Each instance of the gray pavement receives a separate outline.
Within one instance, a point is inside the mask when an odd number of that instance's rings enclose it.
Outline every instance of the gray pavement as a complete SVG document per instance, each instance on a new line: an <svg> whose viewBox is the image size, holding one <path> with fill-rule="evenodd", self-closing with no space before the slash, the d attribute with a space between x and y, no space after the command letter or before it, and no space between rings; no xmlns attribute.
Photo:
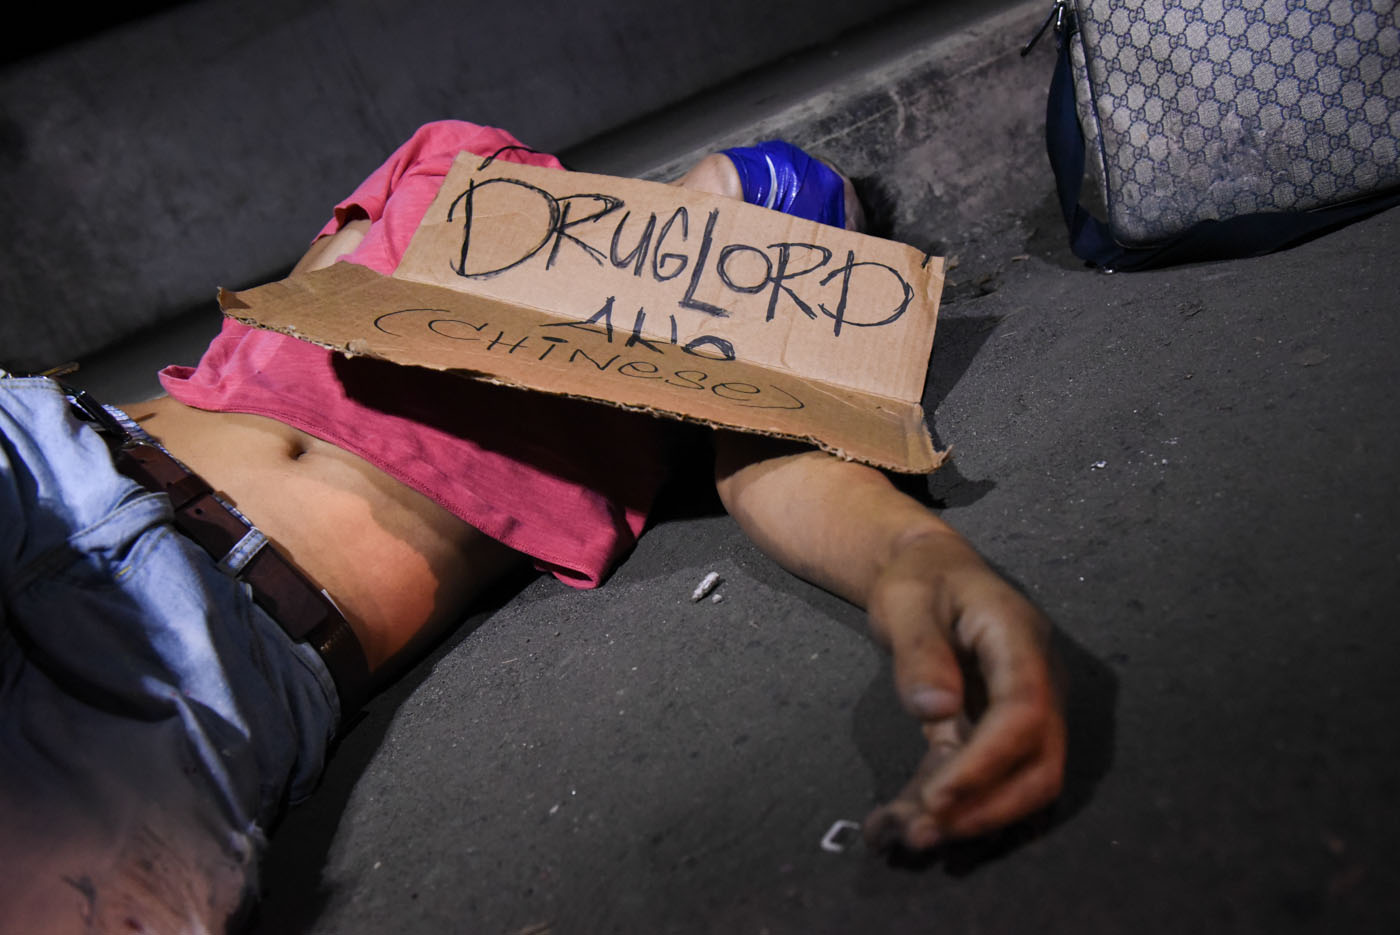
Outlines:
<svg viewBox="0 0 1400 935"><path fill-rule="evenodd" d="M917 761L918 737L893 701L885 659L861 634L860 613L778 571L720 516L675 519L656 528L605 588L586 594L536 580L460 634L384 698L342 746L319 797L293 813L273 842L263 931L366 932L1388 932L1400 919L1394 888L1400 763L1397 603L1400 599L1395 364L1400 332L1390 275L1400 239L1400 217L1390 214L1273 258L1125 277L1074 271L1038 255L1011 264L997 292L948 310L934 354L934 424L956 461L929 485L951 520L1055 620L1068 679L1072 737L1069 790L1049 820L915 864L893 864L862 849L828 854L818 844L835 819L857 819ZM723 603L690 603L691 588L711 569L723 575Z"/></svg>
<svg viewBox="0 0 1400 935"><path fill-rule="evenodd" d="M886 658L865 638L860 612L776 569L713 505L679 501L603 589L579 593L544 578L518 582L381 697L339 747L317 796L292 811L273 837L257 933L928 932L1004 933L1391 932L1398 929L1400 714L1400 421L1398 409L1400 213L1391 212L1275 256L1129 276L1083 270L1065 249L1038 135L1049 50L1022 63L1013 52L1043 8L1033 2L891 50L816 93L730 122L728 134L750 139L774 128L882 176L902 196L896 235L954 256L925 402L937 441L954 449L953 463L916 485L1053 619L1065 672L1072 738L1068 790L1054 811L994 839L954 846L921 860L890 860L855 845L833 854L818 845L835 820L856 818L897 788L919 757L920 737L894 701ZM676 135L670 151L636 155L639 126L579 152L585 167L658 172L698 143ZM688 599L708 571L720 572L722 603Z"/></svg>

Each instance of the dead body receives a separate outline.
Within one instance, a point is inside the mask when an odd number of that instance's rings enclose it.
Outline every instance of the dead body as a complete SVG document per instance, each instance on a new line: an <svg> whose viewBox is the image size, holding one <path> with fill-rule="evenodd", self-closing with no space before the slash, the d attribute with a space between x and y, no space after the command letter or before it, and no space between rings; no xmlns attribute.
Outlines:
<svg viewBox="0 0 1400 935"><path fill-rule="evenodd" d="M957 533L871 468L814 451L797 451L749 437L718 432L716 482L724 506L763 550L790 571L869 610L873 635L894 652L899 689L907 709L921 721L939 768L873 818L872 827L894 820L906 845L927 847L939 838L978 835L1046 804L1058 792L1063 760L1063 730L1046 661L1046 623L1027 601L995 575ZM461 618L479 593L526 560L354 455L269 418L194 409L163 397L123 407L172 452L229 498L341 606L364 647L372 670L378 673ZM988 683L990 708L971 736L962 718L962 687L954 651L972 653ZM730 160L716 154L700 163L677 183L731 197L742 197ZM295 270L325 267L357 246L370 222L360 219L314 244Z"/></svg>
<svg viewBox="0 0 1400 935"><path fill-rule="evenodd" d="M914 500L899 492L878 469L756 436L717 432L714 477L721 500L748 536L784 568L868 610L873 637L892 651L898 695L926 737L930 753L898 798L872 812L865 826L872 840L923 849L943 840L981 834L1030 814L1058 795L1063 771L1066 735L1048 660L1048 624L1026 599L994 574L960 535ZM484 590L529 560L354 454L267 416L197 409L165 397L122 406L155 439L227 498L340 607L359 640L376 681L381 685L445 629L460 621ZM371 225L362 217L317 240L297 265L298 272L327 266L357 247ZM718 154L702 161L677 184L741 198L740 181L729 159ZM978 679L986 710L970 713L964 706L964 677Z"/></svg>

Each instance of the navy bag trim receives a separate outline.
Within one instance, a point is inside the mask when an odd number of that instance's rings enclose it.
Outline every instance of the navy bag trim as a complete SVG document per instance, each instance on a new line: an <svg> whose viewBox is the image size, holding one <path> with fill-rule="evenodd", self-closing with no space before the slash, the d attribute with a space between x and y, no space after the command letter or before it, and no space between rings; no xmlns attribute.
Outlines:
<svg viewBox="0 0 1400 935"><path fill-rule="evenodd" d="M1056 33L1058 53L1047 102L1046 123L1047 150L1073 253L1091 264L1109 271L1133 271L1186 263L1257 256L1289 247L1400 204L1400 190L1307 211L1254 213L1221 220L1202 220L1168 241L1151 247L1129 248L1116 242L1108 225L1088 212L1080 203L1085 161L1085 144L1076 111L1069 41L1076 28L1073 12L1065 16Z"/></svg>

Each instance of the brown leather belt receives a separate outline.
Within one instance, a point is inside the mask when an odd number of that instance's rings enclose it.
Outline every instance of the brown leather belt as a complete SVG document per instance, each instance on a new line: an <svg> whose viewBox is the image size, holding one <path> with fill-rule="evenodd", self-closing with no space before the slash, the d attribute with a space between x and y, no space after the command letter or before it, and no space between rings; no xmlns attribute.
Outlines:
<svg viewBox="0 0 1400 935"><path fill-rule="evenodd" d="M266 542L236 576L251 588L253 600L269 614L294 641L306 642L320 655L330 673L339 694L342 724L347 724L369 696L370 676L365 654L351 627L330 599L270 544ZM83 391L70 391L76 412L87 421L93 422L110 446L116 470L154 492L167 494L174 509L174 526L219 562L252 530L244 520L221 503L204 480L157 447L131 436L118 421Z"/></svg>

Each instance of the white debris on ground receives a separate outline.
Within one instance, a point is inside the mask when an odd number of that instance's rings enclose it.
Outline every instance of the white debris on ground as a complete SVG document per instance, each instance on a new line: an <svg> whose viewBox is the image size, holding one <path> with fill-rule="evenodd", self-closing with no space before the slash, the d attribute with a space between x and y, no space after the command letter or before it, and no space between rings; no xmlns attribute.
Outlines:
<svg viewBox="0 0 1400 935"><path fill-rule="evenodd" d="M692 593L691 598L692 602L698 602L711 593L719 582L720 578L718 572L710 571L702 580Z"/></svg>
<svg viewBox="0 0 1400 935"><path fill-rule="evenodd" d="M861 826L858 822L842 819L835 822L821 839L820 846L822 850L833 853L841 853L857 839Z"/></svg>
<svg viewBox="0 0 1400 935"><path fill-rule="evenodd" d="M724 599L723 595L717 592L713 594L711 598L711 602L716 604L721 603Z"/></svg>

